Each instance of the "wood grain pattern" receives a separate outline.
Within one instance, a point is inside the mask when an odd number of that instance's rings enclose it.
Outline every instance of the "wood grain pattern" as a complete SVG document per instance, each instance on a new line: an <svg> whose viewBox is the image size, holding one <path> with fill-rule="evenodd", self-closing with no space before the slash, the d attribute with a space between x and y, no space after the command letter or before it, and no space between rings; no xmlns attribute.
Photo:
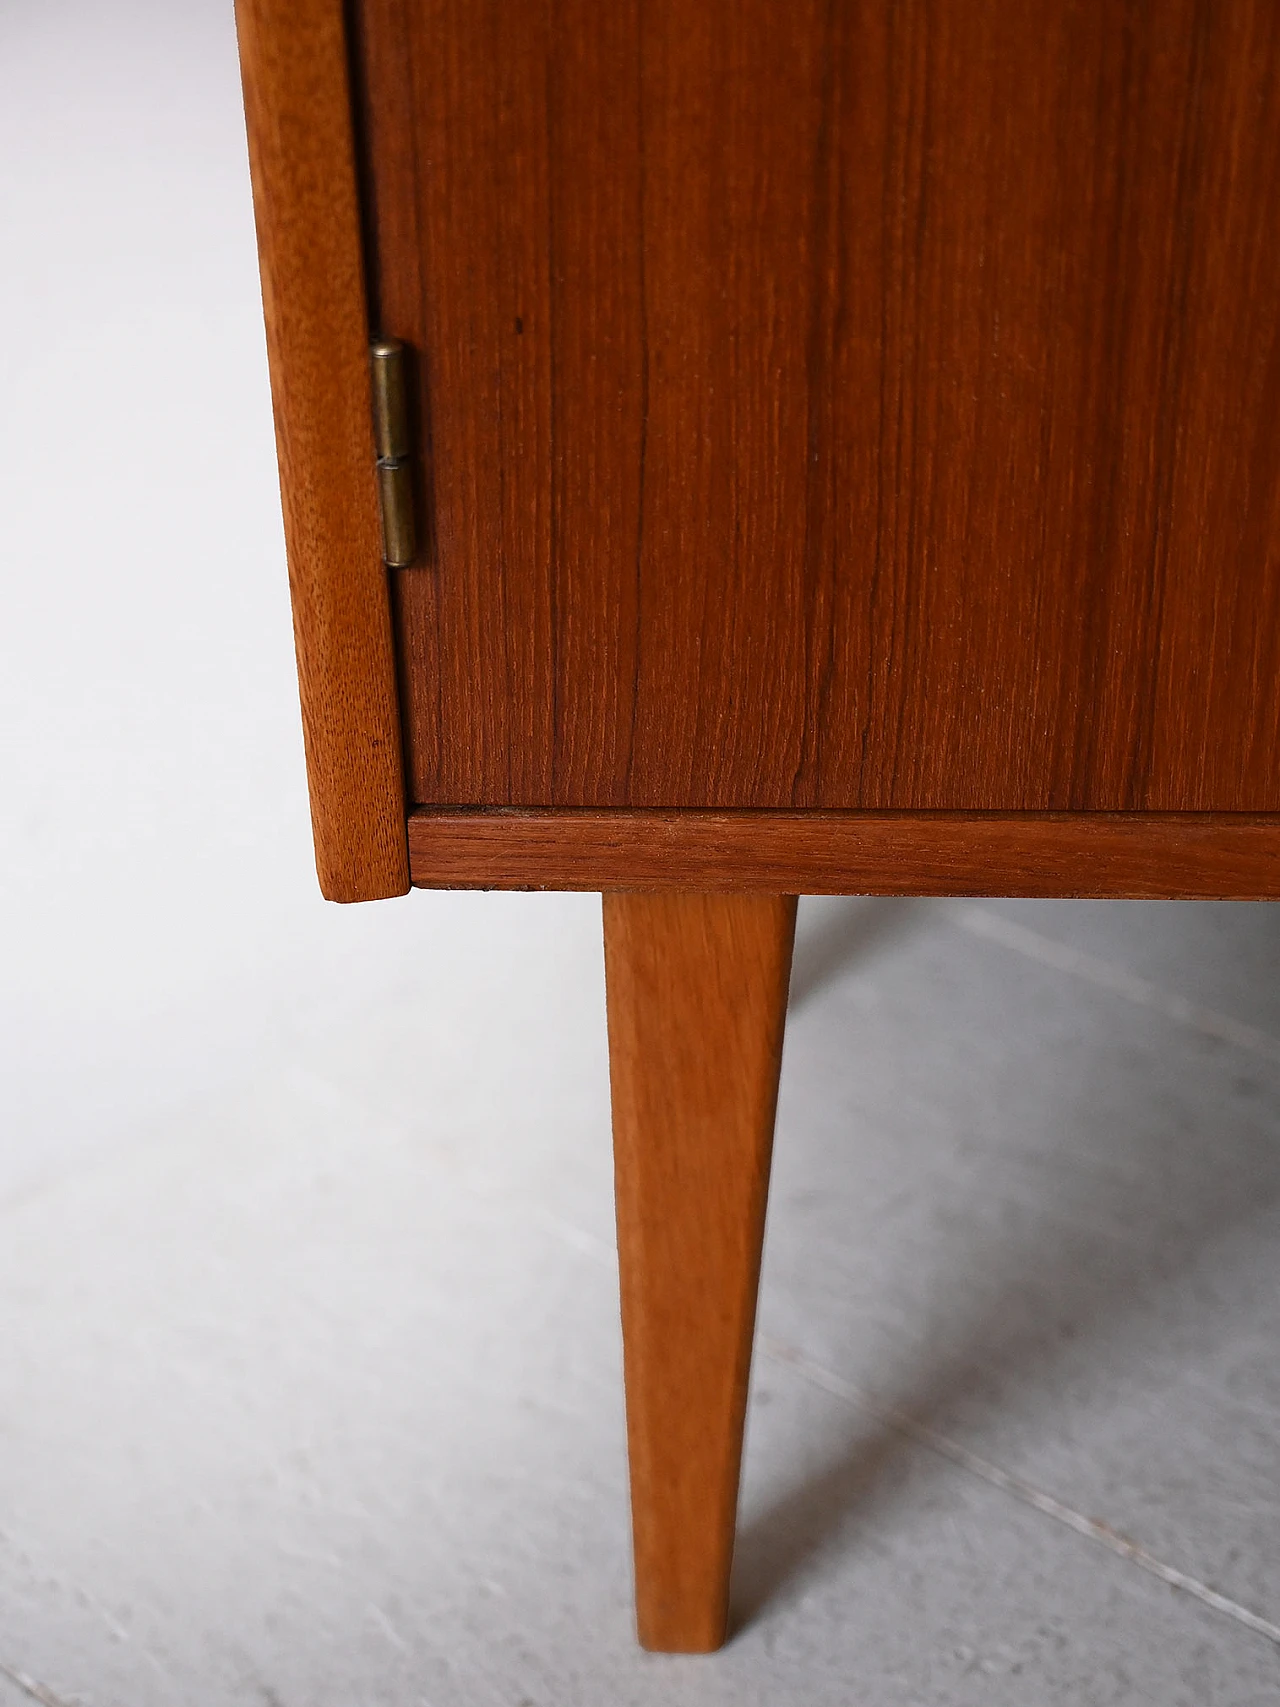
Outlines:
<svg viewBox="0 0 1280 1707"><path fill-rule="evenodd" d="M1280 803L1280 14L1273 0L616 0L356 0L381 321L421 351L422 410L431 423L438 546L434 566L399 577L411 797L434 804L1006 810L1276 810Z"/></svg>
<svg viewBox="0 0 1280 1707"><path fill-rule="evenodd" d="M822 894L1280 899L1280 816L1221 814L1013 814L532 810L417 810L408 822L413 883L422 887L583 890L684 888Z"/></svg>
<svg viewBox="0 0 1280 1707"><path fill-rule="evenodd" d="M671 893L603 897L618 1232L638 1625L642 1644L663 1651L707 1651L720 1645L725 1636L744 1418L795 915L795 898Z"/></svg>
<svg viewBox="0 0 1280 1707"><path fill-rule="evenodd" d="M376 504L367 356L368 339L346 48L341 0L238 0L236 6L317 868L322 890L330 900L355 901L401 894L409 887L401 748L391 624Z"/></svg>

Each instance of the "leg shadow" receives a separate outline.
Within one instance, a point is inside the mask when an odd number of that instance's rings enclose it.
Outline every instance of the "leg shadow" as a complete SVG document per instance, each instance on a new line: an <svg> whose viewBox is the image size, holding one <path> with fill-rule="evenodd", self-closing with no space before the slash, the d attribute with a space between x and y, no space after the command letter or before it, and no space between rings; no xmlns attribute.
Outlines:
<svg viewBox="0 0 1280 1707"><path fill-rule="evenodd" d="M869 961L927 923L932 901L912 898L883 898L805 897L801 903L791 974L789 1009L796 1010L816 998L850 966Z"/></svg>
<svg viewBox="0 0 1280 1707"><path fill-rule="evenodd" d="M1087 1094L1095 1073L1133 1070L1082 1056L1065 1097L1061 1073L1043 1116L1051 1128L1010 1163L1030 1170L1032 1184L994 1206L978 1199L957 1206L955 1168L902 1188L939 1193L938 1224L968 1223L966 1232L947 1235L941 1281L914 1338L921 1348L874 1402L926 1426L964 1431L967 1399L989 1412L1037 1387L1052 1397L1067 1345L1116 1332L1150 1289L1167 1286L1196 1262L1206 1245L1280 1198L1280 1145L1270 1107L1280 1096L1264 1063L1251 1063L1236 1077L1245 1097L1268 1097L1266 1110L1239 1103L1225 1132L1204 1104L1198 1121L1189 1119L1192 1081L1172 1082L1184 1041L1170 1028L1150 1055L1141 1105L1152 1112L1135 1118L1133 1084L1118 1080L1110 1101ZM736 1629L801 1579L846 1535L857 1511L882 1517L894 1463L912 1445L902 1430L854 1408L846 1434L818 1471L798 1479L742 1528L735 1571L734 1624ZM905 921L893 915L865 930L861 903L843 915L830 943L819 940L803 970L802 993L812 996L871 941L892 941ZM1002 1106L1001 1072L1026 1074L1026 1058L1015 1045L988 1087L993 1111ZM830 1097L840 1096L847 1058L830 1060ZM858 1370L857 1350L823 1361L829 1369ZM920 1071L908 1037L903 1037L903 1073ZM965 1277L953 1290L944 1285L947 1271ZM1042 1035L1035 1046L1052 1061L1051 1043ZM1116 1106L1128 1100L1130 1118L1116 1118Z"/></svg>

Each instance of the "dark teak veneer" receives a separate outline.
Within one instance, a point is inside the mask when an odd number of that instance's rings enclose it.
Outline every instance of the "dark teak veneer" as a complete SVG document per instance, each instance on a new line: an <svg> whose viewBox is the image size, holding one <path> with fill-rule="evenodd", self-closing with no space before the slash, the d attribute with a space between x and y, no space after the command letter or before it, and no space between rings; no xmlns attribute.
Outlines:
<svg viewBox="0 0 1280 1707"><path fill-rule="evenodd" d="M317 865L326 896L358 901L426 886L603 890L637 1606L641 1641L664 1650L711 1649L724 1638L742 1429L796 893L1276 897L1280 887L1280 13L1274 0L785 0L237 0ZM405 347L418 555L394 570L383 564L367 357L375 335Z"/></svg>

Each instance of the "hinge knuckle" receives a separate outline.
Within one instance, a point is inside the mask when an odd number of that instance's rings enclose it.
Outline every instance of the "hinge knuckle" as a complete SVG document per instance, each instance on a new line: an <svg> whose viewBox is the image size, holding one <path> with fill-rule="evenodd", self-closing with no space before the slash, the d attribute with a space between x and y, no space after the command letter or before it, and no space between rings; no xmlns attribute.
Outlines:
<svg viewBox="0 0 1280 1707"><path fill-rule="evenodd" d="M412 562L417 549L413 498L412 449L404 346L397 340L384 338L372 342L370 356L374 436L378 491L382 525L384 561L391 567L403 567Z"/></svg>

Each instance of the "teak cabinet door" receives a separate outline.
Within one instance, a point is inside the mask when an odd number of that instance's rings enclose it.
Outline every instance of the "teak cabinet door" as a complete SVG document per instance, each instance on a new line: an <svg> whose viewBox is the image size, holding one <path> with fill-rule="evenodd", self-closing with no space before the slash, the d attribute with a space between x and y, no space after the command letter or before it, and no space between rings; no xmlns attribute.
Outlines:
<svg viewBox="0 0 1280 1707"><path fill-rule="evenodd" d="M372 321L415 352L427 542L416 565L395 575L394 600L410 800L427 804L1030 810L1277 810L1280 796L1280 5L1261 0L353 0L352 42Z"/></svg>

